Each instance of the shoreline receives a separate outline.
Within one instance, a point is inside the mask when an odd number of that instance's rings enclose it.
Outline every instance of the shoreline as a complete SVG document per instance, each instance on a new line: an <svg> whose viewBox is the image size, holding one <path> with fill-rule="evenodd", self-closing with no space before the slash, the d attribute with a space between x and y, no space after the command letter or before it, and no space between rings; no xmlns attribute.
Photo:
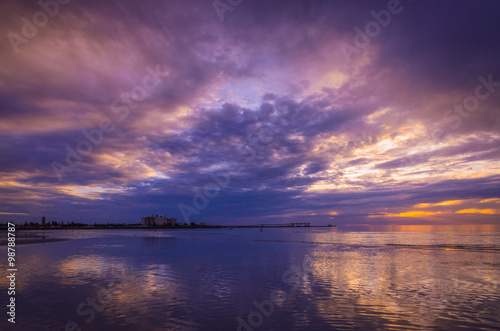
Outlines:
<svg viewBox="0 0 500 331"><path fill-rule="evenodd" d="M16 237L16 243L15 241L16 246L20 245L31 244L45 243L54 242L67 241L70 239L56 238L40 238L20 237ZM0 243L0 247L5 246L7 246L8 241L6 239L5 241L1 240Z"/></svg>
<svg viewBox="0 0 500 331"><path fill-rule="evenodd" d="M16 228L16 231L35 231L58 230L120 230L124 229L131 230L141 230L143 229L148 230L155 229L170 230L193 229L223 229L246 228L336 228L336 225L297 226L281 225L237 225L229 226L215 225L213 226L180 226L176 227L160 226L147 227L137 226L126 226L114 227L110 226L96 227L84 227L86 226L78 227L63 227L65 228L57 227L26 227L22 226ZM7 230L2 228L0 231Z"/></svg>

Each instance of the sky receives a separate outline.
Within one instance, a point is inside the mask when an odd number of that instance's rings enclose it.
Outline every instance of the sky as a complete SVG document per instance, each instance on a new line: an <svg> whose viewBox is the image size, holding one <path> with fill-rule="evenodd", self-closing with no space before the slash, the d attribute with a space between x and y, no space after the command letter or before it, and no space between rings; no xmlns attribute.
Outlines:
<svg viewBox="0 0 500 331"><path fill-rule="evenodd" d="M53 0L31 1L3 0L0 17L0 198L0 221L40 221L43 215L50 221L111 222L138 223L141 217L156 214L177 217L179 221L215 224L249 224L303 222L352 226L367 224L500 224L500 22L498 18L500 3L493 0L479 1L293 1L227 0L205 1L101 1Z"/></svg>

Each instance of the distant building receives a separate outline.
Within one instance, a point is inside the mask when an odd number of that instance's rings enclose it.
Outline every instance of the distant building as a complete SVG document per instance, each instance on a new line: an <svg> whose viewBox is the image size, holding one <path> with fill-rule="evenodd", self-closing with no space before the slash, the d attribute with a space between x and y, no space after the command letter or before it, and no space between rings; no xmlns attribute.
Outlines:
<svg viewBox="0 0 500 331"><path fill-rule="evenodd" d="M141 220L141 225L146 226L157 226L155 225L162 226L174 226L178 224L179 224L176 218L168 218L167 215L161 216L156 215L152 215L148 217L142 217Z"/></svg>
<svg viewBox="0 0 500 331"><path fill-rule="evenodd" d="M45 217L42 217L42 227L45 227L46 223L45 224L46 220Z"/></svg>
<svg viewBox="0 0 500 331"><path fill-rule="evenodd" d="M155 218L153 215L150 217L142 217L141 220L141 225L146 226L151 226L155 225Z"/></svg>

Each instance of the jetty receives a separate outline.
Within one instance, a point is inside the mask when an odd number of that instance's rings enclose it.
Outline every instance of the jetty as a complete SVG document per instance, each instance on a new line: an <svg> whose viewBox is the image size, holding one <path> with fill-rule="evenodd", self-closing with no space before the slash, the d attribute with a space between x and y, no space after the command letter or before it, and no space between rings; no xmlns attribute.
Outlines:
<svg viewBox="0 0 500 331"><path fill-rule="evenodd" d="M311 223L307 222L296 222L294 223L284 223L272 224L266 223L266 224L244 225L236 225L226 226L224 227L233 228L273 228L294 227L337 227L334 225L311 225Z"/></svg>

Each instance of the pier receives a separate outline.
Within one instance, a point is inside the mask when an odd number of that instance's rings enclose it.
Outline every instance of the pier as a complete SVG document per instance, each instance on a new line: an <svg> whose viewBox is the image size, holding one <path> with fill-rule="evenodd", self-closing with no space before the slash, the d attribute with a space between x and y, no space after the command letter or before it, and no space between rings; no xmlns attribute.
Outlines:
<svg viewBox="0 0 500 331"><path fill-rule="evenodd" d="M334 225L311 225L311 223L307 222L298 222L300 223L294 222L296 223L288 223L270 224L266 224L244 225L238 225L226 226L229 228L274 228L293 227L337 227Z"/></svg>

